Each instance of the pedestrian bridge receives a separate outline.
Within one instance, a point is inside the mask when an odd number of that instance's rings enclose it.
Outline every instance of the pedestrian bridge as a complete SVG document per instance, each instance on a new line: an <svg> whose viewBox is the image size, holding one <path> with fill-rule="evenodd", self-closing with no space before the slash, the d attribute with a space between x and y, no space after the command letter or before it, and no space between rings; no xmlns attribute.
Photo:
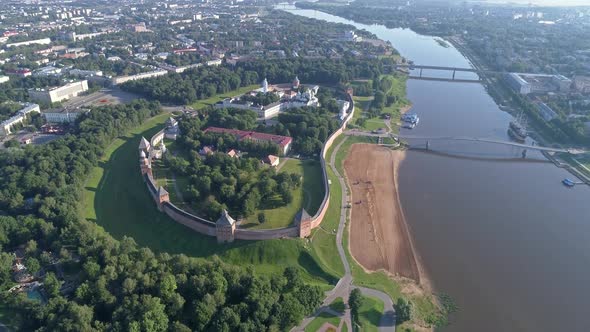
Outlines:
<svg viewBox="0 0 590 332"><path fill-rule="evenodd" d="M408 135L403 135L387 133L380 134L374 133L370 133L359 131L346 131L345 134L353 136L386 137L391 137L397 139L412 139L430 141L444 140L453 141L466 141L486 143L518 147L524 149L560 153L568 153L574 155L584 154L588 152L582 149L566 148L561 148L545 147L537 145L529 145L515 142L500 140L489 138L485 138L462 136L430 136Z"/></svg>

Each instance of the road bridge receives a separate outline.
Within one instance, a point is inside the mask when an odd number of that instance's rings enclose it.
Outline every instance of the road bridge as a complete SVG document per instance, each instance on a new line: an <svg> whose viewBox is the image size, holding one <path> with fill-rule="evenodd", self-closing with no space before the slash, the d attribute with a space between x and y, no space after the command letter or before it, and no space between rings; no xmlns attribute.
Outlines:
<svg viewBox="0 0 590 332"><path fill-rule="evenodd" d="M489 138L485 138L461 136L430 136L408 135L403 135L388 133L381 134L350 130L345 132L346 135L357 136L382 137L391 137L397 139L416 139L428 141L444 140L457 141L466 141L486 143L518 147L529 150L533 150L558 153L566 153L574 155L584 154L588 152L582 149L566 148L561 148L545 147L537 145L532 145Z"/></svg>

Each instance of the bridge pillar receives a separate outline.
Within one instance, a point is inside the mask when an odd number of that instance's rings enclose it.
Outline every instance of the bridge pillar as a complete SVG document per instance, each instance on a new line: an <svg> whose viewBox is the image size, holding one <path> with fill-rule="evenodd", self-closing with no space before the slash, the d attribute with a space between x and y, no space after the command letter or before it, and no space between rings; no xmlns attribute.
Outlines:
<svg viewBox="0 0 590 332"><path fill-rule="evenodd" d="M452 79L455 80L456 70L453 70L453 72Z"/></svg>
<svg viewBox="0 0 590 332"><path fill-rule="evenodd" d="M527 155L527 151L525 148L522 153L522 158L525 159Z"/></svg>
<svg viewBox="0 0 590 332"><path fill-rule="evenodd" d="M422 78L423 69L421 67L419 77Z"/></svg>
<svg viewBox="0 0 590 332"><path fill-rule="evenodd" d="M427 139L426 144L426 150L429 150L429 142Z"/></svg>

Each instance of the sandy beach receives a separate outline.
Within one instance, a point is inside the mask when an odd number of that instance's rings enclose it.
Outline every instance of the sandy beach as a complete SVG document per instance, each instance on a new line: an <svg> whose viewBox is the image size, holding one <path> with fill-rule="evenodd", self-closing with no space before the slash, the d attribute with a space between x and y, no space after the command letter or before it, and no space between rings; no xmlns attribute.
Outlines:
<svg viewBox="0 0 590 332"><path fill-rule="evenodd" d="M372 271L383 269L392 274L411 279L421 284L428 283L422 271L419 261L412 244L411 235L400 205L397 181L399 164L405 157L405 151L393 151L387 148L369 144L354 144L351 149L344 163L345 173L352 192L351 213L350 249L353 256L365 269Z"/></svg>

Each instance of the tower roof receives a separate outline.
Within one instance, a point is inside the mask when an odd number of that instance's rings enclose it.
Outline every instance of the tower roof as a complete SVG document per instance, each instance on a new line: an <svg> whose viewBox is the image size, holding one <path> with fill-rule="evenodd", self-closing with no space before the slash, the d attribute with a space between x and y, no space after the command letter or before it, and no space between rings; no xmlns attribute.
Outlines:
<svg viewBox="0 0 590 332"><path fill-rule="evenodd" d="M172 117L169 117L166 122L169 125L175 125L177 122L177 120Z"/></svg>
<svg viewBox="0 0 590 332"><path fill-rule="evenodd" d="M140 158L142 158L142 159L147 157L145 151L142 149L140 153Z"/></svg>
<svg viewBox="0 0 590 332"><path fill-rule="evenodd" d="M229 214L227 210L223 210L223 211L220 217L216 222L216 225L223 226L232 226L235 222L235 221Z"/></svg>
<svg viewBox="0 0 590 332"><path fill-rule="evenodd" d="M164 188L163 186L160 186L158 190L158 194L159 196L168 195L168 193Z"/></svg>
<svg viewBox="0 0 590 332"><path fill-rule="evenodd" d="M148 150L150 148L150 144L145 137L142 137L142 138L139 145L139 149Z"/></svg>
<svg viewBox="0 0 590 332"><path fill-rule="evenodd" d="M312 219L311 218L311 217L307 212L305 209L302 209L296 214L295 219L295 224L299 224L303 221Z"/></svg>

